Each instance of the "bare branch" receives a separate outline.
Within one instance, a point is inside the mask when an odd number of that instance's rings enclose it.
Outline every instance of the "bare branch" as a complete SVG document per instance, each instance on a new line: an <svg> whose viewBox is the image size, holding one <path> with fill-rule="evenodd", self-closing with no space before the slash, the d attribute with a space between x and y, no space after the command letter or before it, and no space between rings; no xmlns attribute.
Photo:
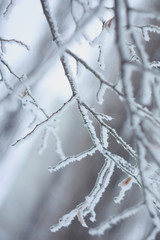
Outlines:
<svg viewBox="0 0 160 240"><path fill-rule="evenodd" d="M23 42L19 40L13 39L5 39L0 37L0 41L1 43L4 42L11 44L14 43L26 48L28 51L30 50L28 46L28 45Z"/></svg>
<svg viewBox="0 0 160 240"><path fill-rule="evenodd" d="M67 107L69 103L71 103L72 100L74 100L74 96L72 96L69 100L62 105L62 107L61 107L55 112L51 114L48 118L36 125L33 129L33 130L28 133L23 137L19 139L14 143L13 142L12 146L16 146L15 145L23 140L24 140L32 134L36 130L41 126L48 122L49 122L50 119L55 118L57 117L57 113L58 115L62 110L63 109Z"/></svg>
<svg viewBox="0 0 160 240"><path fill-rule="evenodd" d="M13 0L10 0L9 4L7 5L5 11L3 12L3 16L5 16L8 12L10 8L13 4Z"/></svg>

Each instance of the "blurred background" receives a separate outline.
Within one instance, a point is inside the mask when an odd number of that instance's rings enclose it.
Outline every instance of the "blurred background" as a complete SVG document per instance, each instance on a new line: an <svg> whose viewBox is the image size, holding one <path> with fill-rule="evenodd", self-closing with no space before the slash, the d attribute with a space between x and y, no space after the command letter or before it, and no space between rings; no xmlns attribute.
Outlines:
<svg viewBox="0 0 160 240"><path fill-rule="evenodd" d="M17 79L1 62L0 68L2 77L0 83L1 94L0 99L0 240L47 240L98 239L89 235L87 228L83 228L77 218L73 222L68 228L62 228L59 232L51 233L49 229L51 225L56 224L60 217L72 210L78 204L84 200L86 195L92 190L98 174L103 164L103 157L97 153L80 161L76 162L57 172L52 174L47 170L48 166L52 166L60 161L54 132L42 127L38 129L30 136L13 147L12 145L16 140L24 136L33 129L35 125L45 119L43 108L48 116L59 109L71 96L71 90L60 63L57 49L42 11L40 0L15 0L13 1L0 1L1 32L0 38L7 39L17 39L28 45L29 51L20 44L8 42L1 44L1 56L6 62L12 71L19 76L24 75L20 84ZM119 66L118 54L114 44L113 30L106 31L101 44L103 53L105 69L98 62L98 49L99 43L94 42L94 47L89 44L86 38L93 40L101 33L101 20L94 18L87 23L82 32L74 38L75 24L73 17L74 11L80 17L82 10L78 4L74 3L71 15L71 0L50 1L51 10L56 19L62 40L67 43L68 47L104 75L106 79L114 83L117 79ZM127 116L124 105L112 91L107 89L104 96L104 102L101 106L97 101L96 96L99 85L98 80L83 67L79 66L76 78L78 89L82 99L98 112L102 112L114 118L110 123L123 139L133 145ZM62 112L57 121L53 121L53 126L57 126L56 132L60 139L64 153L68 157L91 148L92 143L88 133L84 126L75 102ZM134 184L131 190L126 193L126 197L121 204L115 204L113 198L117 196L120 190L118 184L127 176L116 168L110 184L96 208L97 221L92 223L86 218L87 225L92 228L110 216L115 215L136 204L141 200L142 194L139 188ZM122 222L98 238L101 240L127 240L144 239L152 228L147 211L144 208L141 212ZM159 37L153 33L151 41L145 45L151 60L160 60ZM119 144L110 136L109 141L109 151L119 155L130 161L129 157ZM134 71L133 82L135 89L135 95L138 100L141 74ZM145 1L145 8L158 11L160 4L156 1ZM29 88L39 107L32 103L25 93L26 88ZM107 21L113 17L113 12L104 10L102 16ZM70 63L74 75L76 75L76 62L70 58ZM134 7L144 8L144 1L134 1ZM145 19L137 18L137 22L147 23ZM93 123L99 135L99 127L96 122ZM107 6L113 6L112 1L106 1ZM8 88L4 81L15 90L13 92ZM99 2L92 1L93 7ZM7 9L9 2L11 6Z"/></svg>

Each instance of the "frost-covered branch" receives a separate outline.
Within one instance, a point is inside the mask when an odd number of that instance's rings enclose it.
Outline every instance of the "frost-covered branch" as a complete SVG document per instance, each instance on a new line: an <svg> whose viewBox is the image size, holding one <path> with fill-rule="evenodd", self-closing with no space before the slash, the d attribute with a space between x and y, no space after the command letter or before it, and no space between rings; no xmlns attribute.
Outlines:
<svg viewBox="0 0 160 240"><path fill-rule="evenodd" d="M51 31L53 40L61 51L62 47L64 50L60 55L60 60L74 96L77 102L78 108L93 143L93 147L87 151L77 155L63 159L54 167L49 167L49 171L55 171L67 165L71 162L78 161L87 156L87 155L91 155L98 150L107 160L106 164L107 172L105 169L106 178L108 178L108 169L115 165L127 174L129 176L120 184L121 190L119 195L115 200L115 202L120 202L123 198L127 190L131 188L133 182L136 182L138 185L143 187L144 195L149 194L147 189L150 187L144 185L144 177L142 173L142 167L133 166L121 157L111 153L107 149L108 144L107 136L108 132L115 138L117 142L121 144L124 149L137 161L138 159L137 155L133 149L116 133L116 131L103 121L103 115L98 114L84 103L82 101L77 88L76 82L73 76L72 71L69 65L66 53L73 57L76 61L80 63L96 77L100 82L100 89L98 92L98 98L103 84L110 88L122 98L125 102L131 119L131 123L134 129L136 129L134 136L137 136L137 125L143 116L146 115L152 122L156 121L159 125L159 119L156 119L149 110L140 105L135 102L133 93L134 87L131 80L133 66L139 68L143 71L143 78L147 72L149 72L157 74L157 72L152 70L153 67L158 66L158 63L154 63L150 64L147 60L144 50L135 34L130 21L130 9L126 0L120 1L122 2L115 1L115 7L114 7L116 27L116 44L118 49L120 62L120 76L123 89L123 93L119 91L116 86L105 79L102 74L92 68L82 59L78 57L75 53L68 49L64 49L64 47L58 31L56 20L52 19L47 0L41 0L42 7L49 26ZM93 212L93 218L95 221L95 216L94 209L99 200L97 197L101 191L100 197L108 185L108 181L106 186L103 182L103 185L100 179L105 179L102 168L94 188L86 199L86 201L78 206L68 214L62 217L58 225L51 226L51 231L56 231L63 226L68 226L76 215L83 226L87 227L84 218L87 214ZM136 49L131 48L132 62L130 60L126 42L126 38L129 34ZM100 140L97 134L93 122L89 119L89 111L99 124L101 133ZM150 213L154 214L154 219L157 219L156 214L150 208L150 206L147 202L149 197L145 198L145 203ZM126 212L117 221L121 220L135 213L133 210ZM73 14L73 9L71 8L72 15L77 27L79 25ZM147 28L146 32L151 31L151 28ZM159 34L157 29L152 30ZM149 203L153 205L153 200ZM140 161L145 162L141 158ZM107 24L111 24L111 20L110 22ZM138 63L133 62L134 60Z"/></svg>
<svg viewBox="0 0 160 240"><path fill-rule="evenodd" d="M7 55L4 50L5 44L16 44L29 50L28 45L14 38L0 37L1 50L0 63L0 82L8 94L19 99L25 110L31 112L34 118L29 125L30 131L11 145L14 146L26 139L30 138L36 131L41 130L41 141L37 149L40 155L46 149L49 132L54 136L56 144L55 152L59 158L59 162L48 167L49 172L53 173L64 168L70 164L88 158L93 158L99 154L103 160L103 165L97 175L95 183L83 202L79 203L68 213L61 218L58 224L53 225L50 230L54 233L63 227L68 227L76 216L83 227L88 227L86 220L88 215L91 222L96 221L96 207L110 183L115 169L118 179L114 185L120 189L114 200L114 204L119 204L130 191L132 193L133 184L137 186L142 195L143 202L120 213L116 216L111 216L98 227L88 231L92 235L101 235L106 230L137 213L145 207L148 212L149 219L153 229L147 239L153 239L160 230L159 212L160 208L159 187L160 182L159 173L160 163L159 158L160 134L159 130L160 124L160 105L159 101L160 91L160 80L159 73L160 61L149 55L148 47L153 34L160 35L160 27L150 21L154 18L160 20L159 12L151 12L131 7L128 0L113 0L112 5L108 5L106 0L73 0L67 1L68 5L69 16L66 23L70 22L64 31L64 25L58 22L64 21L63 16L59 19L51 11L48 0L40 0L39 3L44 13L43 17L47 23L47 28L53 42L53 46L56 51L56 56L66 80L69 84L71 94L61 107L49 115L46 110L39 105L37 98L32 93L31 86L27 85L25 74L21 76L11 66L7 61ZM58 137L58 119L61 115L73 102L83 123L84 129L90 138L90 147L86 147L84 151L66 155L63 149L63 140ZM97 89L86 91L87 97L83 93L80 85L81 77L76 72L81 66L86 73L89 72L98 81L99 85ZM74 51L76 45L83 50L83 40L90 51L94 50L95 58L86 60ZM109 122L113 120L115 102L118 109L120 103L126 113L125 117L119 116L122 112L118 110L116 128ZM47 68L53 63L49 60L53 51L49 51L41 61ZM90 38L88 34L93 22L93 33L99 24L97 35ZM3 14L7 15L14 2L10 0ZM30 69L27 65L29 76L38 70L38 67ZM88 90L88 77L86 77L83 88ZM111 61L113 50L117 60ZM90 93L95 101L87 101ZM117 153L116 147L120 147L124 152ZM107 38L111 32L112 44ZM105 50L111 46L111 52ZM107 115L108 107L110 116Z"/></svg>
<svg viewBox="0 0 160 240"><path fill-rule="evenodd" d="M129 152L131 156L137 160L137 157L135 151L126 143L125 142L117 133L115 129L111 128L110 126L103 122L105 121L102 120L107 120L112 119L108 116L100 113L98 113L93 110L87 105L84 103L82 103L88 111L90 111L95 118L99 123L102 126L106 128L109 132L117 141L117 142L123 146L125 150Z"/></svg>
<svg viewBox="0 0 160 240"><path fill-rule="evenodd" d="M67 165L76 161L79 161L87 157L88 156L92 156L97 150L98 149L94 146L90 148L90 149L83 152L79 154L69 157L66 158L58 163L56 166L52 167L48 167L48 169L50 172L54 172L57 171L62 168L66 167Z"/></svg>
<svg viewBox="0 0 160 240"><path fill-rule="evenodd" d="M123 97L123 93L122 93L115 88L115 85L109 82L105 79L104 78L101 73L100 73L96 71L92 68L82 59L76 55L76 54L69 50L66 50L67 53L72 56L75 60L79 62L88 70L99 80L101 84L103 84L108 85L106 86L110 88L120 96Z"/></svg>
<svg viewBox="0 0 160 240"><path fill-rule="evenodd" d="M125 98L126 98L127 108L129 112L134 131L134 138L135 142L138 146L139 154L139 171L142 187L143 194L146 207L154 224L158 227L160 223L159 224L159 219L158 215L157 210L154 205L154 193L152 192L149 173L146 168L147 160L146 158L148 153L152 157L152 161L153 161L159 164L157 160L153 155L150 149L146 143L145 138L147 135L147 131L142 129L143 123L145 124L145 119L140 115L136 113L135 107L132 103L133 95L133 86L131 80L131 70L128 68L126 68L126 63L129 62L127 54L125 47L125 36L126 32L124 30L123 25L126 21L127 25L127 29L130 36L132 40L136 46L139 56L136 60L138 59L138 65L143 65L144 67L142 73L142 88L145 84L145 90L146 92L147 77L152 79L150 75L147 73L147 69L150 64L146 53L139 39L135 33L132 26L129 8L127 0L125 0L120 3L117 1L115 1L116 30L116 38L121 64L121 79L123 87ZM148 31L159 33L159 28L154 27L152 26L145 28L143 28L144 40L149 41ZM124 8L125 10L125 14L121 15ZM145 98L141 101L145 103L146 99ZM157 201L159 196L156 196ZM134 50L134 54L136 53ZM139 143L138 138L140 141Z"/></svg>
<svg viewBox="0 0 160 240"><path fill-rule="evenodd" d="M98 175L95 185L90 193L85 199L85 201L76 206L76 208L69 213L65 215L60 219L58 224L53 225L50 229L52 232L56 232L57 231L61 228L67 226L69 226L75 217L77 216L80 222L84 227L88 227L85 222L85 219L84 219L88 214L92 214L91 215L90 219L92 222L96 220L95 219L96 215L94 209L97 204L102 196L103 193L107 187L110 181L110 179L113 173L115 164L110 160L107 158L105 162Z"/></svg>

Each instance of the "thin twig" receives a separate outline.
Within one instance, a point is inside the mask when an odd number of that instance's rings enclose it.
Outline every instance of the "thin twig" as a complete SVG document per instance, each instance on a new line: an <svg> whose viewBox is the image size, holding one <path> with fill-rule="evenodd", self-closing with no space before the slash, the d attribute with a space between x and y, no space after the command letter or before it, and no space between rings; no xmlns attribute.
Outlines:
<svg viewBox="0 0 160 240"><path fill-rule="evenodd" d="M58 110L51 114L48 118L43 121L39 123L28 133L23 137L19 139L14 143L11 145L14 146L21 141L24 140L32 134L36 130L41 126L50 120L51 118L56 117L57 114L61 112L61 110L65 108L74 98L73 94L70 99L61 106Z"/></svg>
<svg viewBox="0 0 160 240"><path fill-rule="evenodd" d="M23 42L19 40L13 39L5 39L0 37L0 42L13 43L19 44L20 45L24 47L29 51L30 50L28 46L28 45Z"/></svg>
<svg viewBox="0 0 160 240"><path fill-rule="evenodd" d="M5 16L9 10L9 9L13 4L13 0L10 0L9 4L7 5L5 11L3 12L3 16Z"/></svg>

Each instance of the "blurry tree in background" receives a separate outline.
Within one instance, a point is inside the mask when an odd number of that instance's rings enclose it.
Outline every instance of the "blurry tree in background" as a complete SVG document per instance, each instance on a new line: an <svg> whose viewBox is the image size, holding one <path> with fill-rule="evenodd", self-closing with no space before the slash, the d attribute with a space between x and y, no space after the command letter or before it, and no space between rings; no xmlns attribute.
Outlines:
<svg viewBox="0 0 160 240"><path fill-rule="evenodd" d="M159 158L160 152L160 76L159 72L160 62L159 38L160 4L155 1L107 0L73 0L55 1L47 0L22 0L0 1L1 28L0 41L0 86L1 90L0 103L0 138L1 142L0 149L1 154L0 165L0 234L1 240L68 239L96 239L99 235L101 239L140 239L159 239L160 225L160 162Z"/></svg>

